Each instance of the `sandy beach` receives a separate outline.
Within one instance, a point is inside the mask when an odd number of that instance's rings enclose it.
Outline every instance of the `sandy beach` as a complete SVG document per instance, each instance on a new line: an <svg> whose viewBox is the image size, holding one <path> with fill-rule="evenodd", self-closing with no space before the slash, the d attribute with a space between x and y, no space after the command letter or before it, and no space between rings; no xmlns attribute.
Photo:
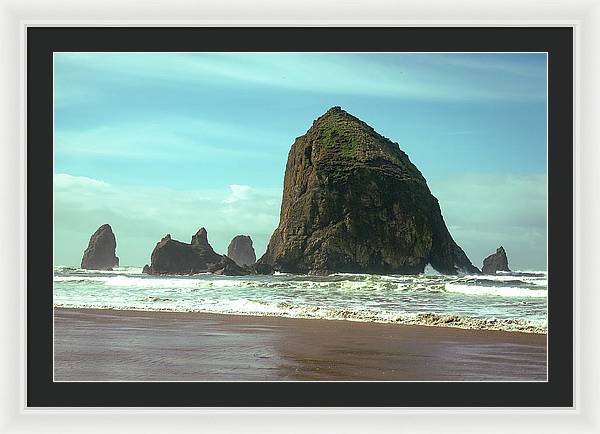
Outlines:
<svg viewBox="0 0 600 434"><path fill-rule="evenodd" d="M153 312L54 308L55 381L281 381L320 380L347 381L421 380L448 381L546 381L546 335L525 333L341 321L315 320L191 313Z"/></svg>

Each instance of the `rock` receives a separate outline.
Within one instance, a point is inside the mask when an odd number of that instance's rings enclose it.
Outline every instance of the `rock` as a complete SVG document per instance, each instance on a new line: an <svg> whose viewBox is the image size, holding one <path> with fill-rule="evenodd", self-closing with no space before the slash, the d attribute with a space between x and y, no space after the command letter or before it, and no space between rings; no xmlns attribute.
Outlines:
<svg viewBox="0 0 600 434"><path fill-rule="evenodd" d="M252 274L251 270L239 266L231 259L221 255L217 254L209 244L205 228L201 228L192 238L190 244L185 243L175 240L168 234L156 244L151 256L151 266L145 266L143 272L149 274L157 275L166 274L193 274L205 272L211 272L216 274L233 275L243 275Z"/></svg>
<svg viewBox="0 0 600 434"><path fill-rule="evenodd" d="M500 246L495 253L487 257L483 261L482 273L487 274L496 274L497 271L504 271L509 272L511 271L508 266L508 261L506 253L503 247Z"/></svg>
<svg viewBox="0 0 600 434"><path fill-rule="evenodd" d="M248 266L253 265L256 261L256 256L251 237L247 235L236 235L231 241L228 247L227 256L236 262L239 266Z"/></svg>
<svg viewBox="0 0 600 434"><path fill-rule="evenodd" d="M296 139L290 150L285 172L283 197L279 225L272 235L266 252L257 263L263 266L269 266L277 272L324 274L336 272L391 274L421 274L428 262L440 273L453 274L460 272L479 273L449 233L436 198L432 195L423 176L397 144L382 136L367 124L338 107L333 107L315 121L307 133Z"/></svg>
<svg viewBox="0 0 600 434"><path fill-rule="evenodd" d="M109 224L104 224L98 228L90 238L88 246L84 252L81 263L81 268L85 269L106 270L110 270L119 265L119 258L115 256L116 244L116 239L111 227Z"/></svg>
<svg viewBox="0 0 600 434"><path fill-rule="evenodd" d="M210 266L208 271L215 274L222 275L235 276L239 276L253 274L250 268L240 266L234 261L230 258L226 256L222 256L222 259L216 264Z"/></svg>
<svg viewBox="0 0 600 434"><path fill-rule="evenodd" d="M142 272L144 274L152 274L151 271L151 269L149 265L147 264L145 265L144 266Z"/></svg>
<svg viewBox="0 0 600 434"><path fill-rule="evenodd" d="M175 240L168 234L157 243L151 255L150 274L194 274L208 271L210 266L217 263L221 260L222 256L214 252L214 251L208 242L206 228L201 228L192 238L191 243L189 244Z"/></svg>
<svg viewBox="0 0 600 434"><path fill-rule="evenodd" d="M251 274L259 274L264 275L273 274L274 272L273 267L269 264L258 262L254 263L250 268L252 272Z"/></svg>

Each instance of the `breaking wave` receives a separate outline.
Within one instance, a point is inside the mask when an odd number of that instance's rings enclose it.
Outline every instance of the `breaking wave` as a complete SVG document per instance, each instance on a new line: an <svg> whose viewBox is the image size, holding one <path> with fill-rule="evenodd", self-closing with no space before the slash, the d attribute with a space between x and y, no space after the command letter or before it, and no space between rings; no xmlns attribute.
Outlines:
<svg viewBox="0 0 600 434"><path fill-rule="evenodd" d="M54 267L54 306L61 307L199 312L375 322L530 332L546 332L547 277L545 273L515 273L490 276L475 275L449 276L431 273L414 276L353 274L340 273L327 276L296 275L281 273L270 276L246 276L236 277L205 274L189 276L150 276L142 274L140 267L121 267L111 271L80 270L74 267Z"/></svg>
<svg viewBox="0 0 600 434"><path fill-rule="evenodd" d="M492 296L507 297L530 298L547 298L547 291L544 289L532 289L521 287L508 286L500 287L483 286L459 284L445 284L445 291L449 292L465 294L466 295L480 296L487 295Z"/></svg>
<svg viewBox="0 0 600 434"><path fill-rule="evenodd" d="M275 289L279 288L360 291L421 291L458 293L480 297L485 295L505 297L533 297L542 298L547 296L546 279L532 280L500 276L468 276L460 278L454 278L447 276L432 277L418 276L385 276L350 274L334 274L326 277L300 276L281 274L274 276L250 276L236 277L216 276L208 274L191 276L131 276L118 274L113 276L95 275L54 275L54 283L95 283L115 287L140 288L200 289L223 288L256 288Z"/></svg>

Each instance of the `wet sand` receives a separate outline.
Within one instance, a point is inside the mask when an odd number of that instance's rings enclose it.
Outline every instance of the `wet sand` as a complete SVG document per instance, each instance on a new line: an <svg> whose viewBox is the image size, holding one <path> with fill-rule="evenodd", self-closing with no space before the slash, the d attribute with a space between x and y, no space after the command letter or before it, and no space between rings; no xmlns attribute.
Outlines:
<svg viewBox="0 0 600 434"><path fill-rule="evenodd" d="M192 313L150 312L54 308L55 381L161 381L291 381L314 380L353 381L358 380L377 381L396 380L419 381L546 381L546 335L525 333L387 324Z"/></svg>

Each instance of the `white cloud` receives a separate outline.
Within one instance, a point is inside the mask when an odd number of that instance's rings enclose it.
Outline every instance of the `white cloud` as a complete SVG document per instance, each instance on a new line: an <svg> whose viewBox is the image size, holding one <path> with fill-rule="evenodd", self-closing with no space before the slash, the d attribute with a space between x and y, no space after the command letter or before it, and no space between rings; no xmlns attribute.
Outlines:
<svg viewBox="0 0 600 434"><path fill-rule="evenodd" d="M53 180L55 189L63 189L73 187L84 187L105 188L110 186L110 184L100 180L93 179L88 177L80 176L74 176L67 174L63 173L59 173L54 175L54 179Z"/></svg>
<svg viewBox="0 0 600 434"><path fill-rule="evenodd" d="M237 202L241 200L246 200L248 197L251 190L251 186L245 185L233 184L229 186L230 190L230 194L223 200L223 203L231 204Z"/></svg>

